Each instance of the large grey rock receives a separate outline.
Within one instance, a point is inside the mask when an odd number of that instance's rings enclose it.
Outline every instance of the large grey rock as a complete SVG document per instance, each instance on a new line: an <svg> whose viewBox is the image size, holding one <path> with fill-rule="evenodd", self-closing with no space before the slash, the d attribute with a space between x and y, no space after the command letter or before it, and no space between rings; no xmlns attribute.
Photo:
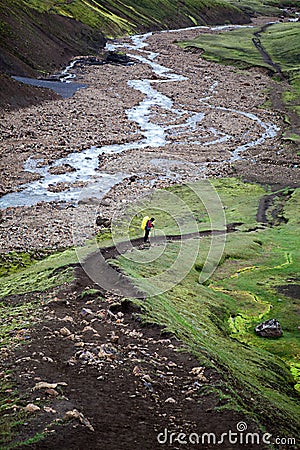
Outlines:
<svg viewBox="0 0 300 450"><path fill-rule="evenodd" d="M105 60L107 63L111 63L116 64L126 65L130 62L130 58L127 55L120 52L112 51L107 51L105 55Z"/></svg>
<svg viewBox="0 0 300 450"><path fill-rule="evenodd" d="M96 221L96 225L98 226L102 226L106 228L108 228L111 224L111 220L110 218L106 218L101 216L97 216Z"/></svg>
<svg viewBox="0 0 300 450"><path fill-rule="evenodd" d="M260 324L255 327L255 331L259 336L266 337L276 338L281 336L283 332L281 326L277 320L278 319L270 319Z"/></svg>

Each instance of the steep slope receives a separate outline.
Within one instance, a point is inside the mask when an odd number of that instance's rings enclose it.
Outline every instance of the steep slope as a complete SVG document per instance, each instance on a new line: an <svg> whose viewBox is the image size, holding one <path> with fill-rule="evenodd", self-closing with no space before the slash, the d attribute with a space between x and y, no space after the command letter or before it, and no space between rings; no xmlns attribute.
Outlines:
<svg viewBox="0 0 300 450"><path fill-rule="evenodd" d="M105 40L101 32L71 18L39 11L28 7L25 3L17 0L5 0L1 2L0 13L0 70L10 74L23 75L33 75L38 72L51 71L61 65L65 64L74 54L91 53L97 52L99 48L104 46Z"/></svg>
<svg viewBox="0 0 300 450"><path fill-rule="evenodd" d="M66 0L58 2L42 0L43 1L31 0L25 2L30 6L39 10L63 15L74 18L93 27L100 28L106 35L111 36L127 33L133 33L137 31L170 28L168 27L192 26L196 24L208 24L223 23L227 20L237 23L244 23L249 21L248 16L241 11L239 7L232 5L227 0L173 0L127 0L123 1L119 0Z"/></svg>
<svg viewBox="0 0 300 450"><path fill-rule="evenodd" d="M45 100L50 100L55 99L60 97L52 91L48 89L43 89L23 84L11 78L4 73L0 73L0 107L5 109L23 107L29 104L37 104Z"/></svg>

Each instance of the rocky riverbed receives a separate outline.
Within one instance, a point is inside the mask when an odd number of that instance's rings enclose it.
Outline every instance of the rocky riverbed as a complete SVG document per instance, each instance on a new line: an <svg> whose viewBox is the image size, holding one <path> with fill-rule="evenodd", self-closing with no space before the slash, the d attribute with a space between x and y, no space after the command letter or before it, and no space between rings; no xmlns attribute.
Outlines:
<svg viewBox="0 0 300 450"><path fill-rule="evenodd" d="M67 174L73 170L69 164L55 165L56 160L90 148L141 142L143 138L143 126L131 117L146 96L128 80L150 80L150 86L166 98L167 104L151 105L146 115L153 125L163 127L165 140L164 145L146 145L118 153L99 152L97 173L122 174L118 184L105 194L100 203L93 198L82 199L75 208L74 201L41 202L32 206L5 207L0 228L0 247L3 252L40 247L57 248L73 245L73 224L80 222L82 241L94 235L99 229L95 224L95 215L100 214L110 218L123 205L156 188L206 177L240 176L247 180L273 184L277 186L295 185L297 179L299 158L293 145L282 141L281 136L285 126L283 113L265 108L269 90L276 90L276 84L264 71L253 69L243 71L203 60L199 52L185 51L176 45L176 40L189 39L208 30L193 30L165 33L158 32L148 36L143 42L149 46L127 51L136 63L127 66L119 65L87 66L76 70L76 81L87 85L86 89L78 90L72 98L49 101L37 106L1 113L1 147L0 151L1 195L23 189L22 184L41 179L41 172L24 170L29 159L38 161L36 166L42 168L47 166L52 174ZM49 192L63 191L74 186L80 190L87 183L79 180L74 183L56 182L48 186ZM180 80L167 82L165 75L153 70L148 60L169 69L169 73L181 76ZM130 38L123 40L122 45L131 46Z"/></svg>

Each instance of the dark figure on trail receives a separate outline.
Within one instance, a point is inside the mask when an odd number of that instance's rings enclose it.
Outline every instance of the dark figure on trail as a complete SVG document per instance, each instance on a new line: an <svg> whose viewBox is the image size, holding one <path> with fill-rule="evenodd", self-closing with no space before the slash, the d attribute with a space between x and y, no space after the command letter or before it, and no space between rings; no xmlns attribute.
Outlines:
<svg viewBox="0 0 300 450"><path fill-rule="evenodd" d="M144 242L149 242L149 235L152 227L153 228L154 228L154 224L153 223L155 219L154 218L150 218L152 219L149 219L146 223L145 229Z"/></svg>

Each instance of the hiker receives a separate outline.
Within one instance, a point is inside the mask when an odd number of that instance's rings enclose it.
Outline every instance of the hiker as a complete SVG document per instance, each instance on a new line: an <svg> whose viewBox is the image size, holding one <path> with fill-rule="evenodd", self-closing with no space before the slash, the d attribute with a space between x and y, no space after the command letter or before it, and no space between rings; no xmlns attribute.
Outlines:
<svg viewBox="0 0 300 450"><path fill-rule="evenodd" d="M145 244L147 242L149 242L149 235L152 227L153 229L154 225L153 223L155 219L153 218L151 218L147 220L146 223L144 230L145 231L144 240Z"/></svg>

